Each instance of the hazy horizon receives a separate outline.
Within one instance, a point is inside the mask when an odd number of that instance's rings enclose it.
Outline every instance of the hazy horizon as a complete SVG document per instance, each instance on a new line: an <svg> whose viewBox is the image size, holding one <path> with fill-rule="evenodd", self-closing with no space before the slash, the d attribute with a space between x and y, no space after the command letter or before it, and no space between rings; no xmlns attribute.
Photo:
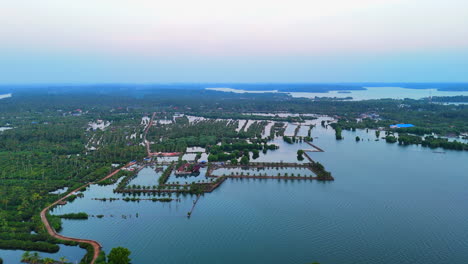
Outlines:
<svg viewBox="0 0 468 264"><path fill-rule="evenodd" d="M413 81L409 82L403 81L378 81L366 82L359 81L349 82L345 81L341 82L297 82L293 81L283 82L270 82L266 81L250 82L245 81L229 82L218 82L210 81L196 82L192 81L178 82L107 82L103 81L101 82L42 82L32 83L22 82L0 83L0 87L10 86L25 87L48 86L110 86L114 85L121 86L133 85L140 86L150 86L165 85L169 86L186 85L190 86L201 85L313 85L317 86L322 85L353 85L366 87L367 86L372 87L372 85L376 85L376 87L384 87L384 85L402 85L402 84L425 85L435 84L435 88L441 85L461 85L468 84L468 81L426 81L428 82L420 81ZM387 86L392 87L394 86Z"/></svg>
<svg viewBox="0 0 468 264"><path fill-rule="evenodd" d="M2 39L0 46L0 84L45 84L146 83L202 82L229 83L341 83L364 82L468 82L468 2L459 0L438 1L434 0L346 0L316 1L294 0L289 2L260 0L218 1L213 0L160 2L146 0L136 3L128 0L112 1L108 0L98 1L85 0L77 2L49 0L37 2L19 0L3 3L0 13L0 32Z"/></svg>

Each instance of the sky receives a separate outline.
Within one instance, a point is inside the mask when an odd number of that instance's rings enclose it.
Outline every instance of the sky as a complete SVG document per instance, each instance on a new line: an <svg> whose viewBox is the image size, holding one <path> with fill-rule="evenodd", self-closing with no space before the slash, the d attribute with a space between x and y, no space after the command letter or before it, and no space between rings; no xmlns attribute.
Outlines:
<svg viewBox="0 0 468 264"><path fill-rule="evenodd" d="M468 82L468 1L464 0L217 0L39 0L0 0L0 84L55 83L118 83L219 82Z"/></svg>

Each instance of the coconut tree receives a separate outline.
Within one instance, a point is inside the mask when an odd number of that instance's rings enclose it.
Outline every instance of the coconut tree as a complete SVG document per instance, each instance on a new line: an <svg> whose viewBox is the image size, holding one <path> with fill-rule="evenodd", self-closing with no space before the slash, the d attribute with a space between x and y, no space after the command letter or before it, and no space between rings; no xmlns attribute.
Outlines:
<svg viewBox="0 0 468 264"><path fill-rule="evenodd" d="M44 258L42 261L43 264L51 264L55 263L55 260L50 258Z"/></svg>
<svg viewBox="0 0 468 264"><path fill-rule="evenodd" d="M21 261L24 262L28 262L30 260L31 256L30 252L29 251L25 251L22 255Z"/></svg>
<svg viewBox="0 0 468 264"><path fill-rule="evenodd" d="M130 250L129 250L125 248L119 247L117 248L113 248L108 256L109 260L109 263L122 264L126 264L131 262L129 261L131 261L129 257L131 253Z"/></svg>
<svg viewBox="0 0 468 264"><path fill-rule="evenodd" d="M34 252L30 257L29 261L30 261L31 264L35 264L39 263L40 259L40 257L38 253L36 252Z"/></svg>

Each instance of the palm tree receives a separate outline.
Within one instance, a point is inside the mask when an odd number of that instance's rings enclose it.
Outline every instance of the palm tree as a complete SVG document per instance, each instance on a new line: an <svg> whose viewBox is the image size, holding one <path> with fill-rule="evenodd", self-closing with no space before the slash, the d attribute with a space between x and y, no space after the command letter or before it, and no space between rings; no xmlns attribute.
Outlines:
<svg viewBox="0 0 468 264"><path fill-rule="evenodd" d="M52 264L56 261L54 259L48 258L44 258L43 260L43 264Z"/></svg>
<svg viewBox="0 0 468 264"><path fill-rule="evenodd" d="M24 262L29 261L31 257L30 253L29 251L25 251L22 255L21 261Z"/></svg>
<svg viewBox="0 0 468 264"><path fill-rule="evenodd" d="M60 263L63 264L68 261L65 257L60 257L59 260Z"/></svg>
<svg viewBox="0 0 468 264"><path fill-rule="evenodd" d="M36 252L35 251L32 255L31 257L30 255L30 260L29 258L31 264L35 264L39 263L40 257L38 253Z"/></svg>

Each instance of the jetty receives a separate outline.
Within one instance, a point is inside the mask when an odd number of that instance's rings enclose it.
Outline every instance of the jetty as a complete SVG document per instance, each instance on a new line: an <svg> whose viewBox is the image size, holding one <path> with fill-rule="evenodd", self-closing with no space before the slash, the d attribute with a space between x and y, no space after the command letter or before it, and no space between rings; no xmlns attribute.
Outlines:
<svg viewBox="0 0 468 264"><path fill-rule="evenodd" d="M308 150L306 151L313 152L325 152L324 150L314 144L309 141L305 141L305 143L306 143L314 148L316 150Z"/></svg>

